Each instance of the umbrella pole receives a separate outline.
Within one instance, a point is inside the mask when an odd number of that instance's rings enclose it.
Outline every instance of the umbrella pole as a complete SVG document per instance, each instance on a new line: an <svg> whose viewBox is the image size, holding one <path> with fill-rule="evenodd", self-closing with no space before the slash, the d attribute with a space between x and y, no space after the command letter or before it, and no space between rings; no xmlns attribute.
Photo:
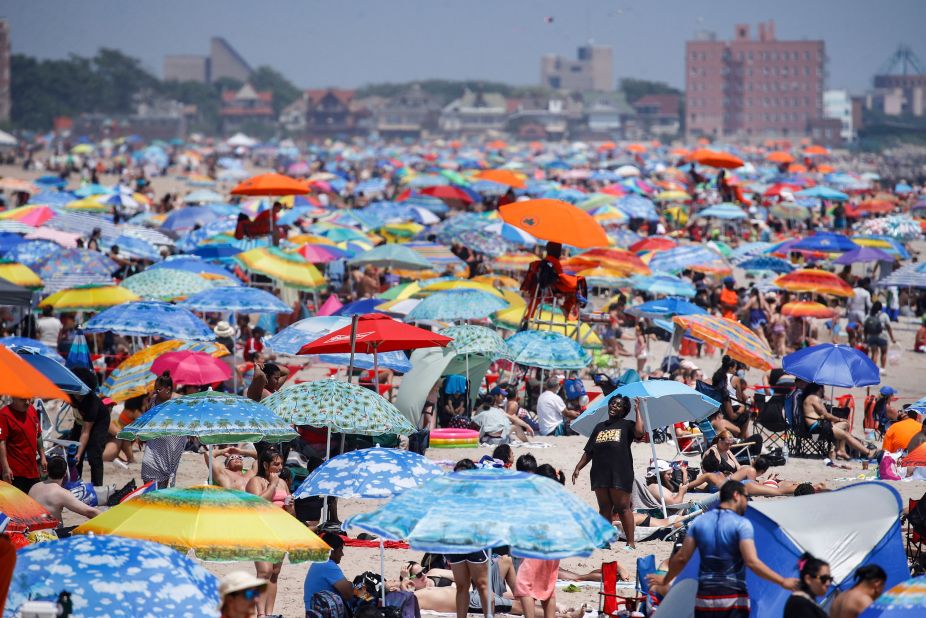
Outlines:
<svg viewBox="0 0 926 618"><path fill-rule="evenodd" d="M237 325L236 312L232 311L230 315L232 322L231 326L232 328L232 342L233 344L231 352L233 359L232 369L233 377L233 394L238 395L238 377L236 353L237 349L237 333L236 329Z"/></svg>
<svg viewBox="0 0 926 618"><path fill-rule="evenodd" d="M213 484L213 445L209 443L208 448L208 454L209 458L208 467L208 484L211 485Z"/></svg>
<svg viewBox="0 0 926 618"><path fill-rule="evenodd" d="M378 364L378 359L377 352L378 342L373 344L373 360L374 364L373 371L373 377L374 389L377 394L379 394L379 387Z"/></svg>
<svg viewBox="0 0 926 618"><path fill-rule="evenodd" d="M328 512L328 502L329 498L327 494L324 497L323 506L320 523L324 524L327 520ZM326 440L326 454L325 461L330 460L331 434L331 428L329 427L326 432L327 433Z"/></svg>
<svg viewBox="0 0 926 618"><path fill-rule="evenodd" d="M650 417L648 410L648 403L647 399L643 399L641 403L644 416L645 426L646 430L649 434L649 441L651 446L653 465L655 466L657 474L656 474L661 506L663 514L663 518L668 518L663 485L662 486L661 475L657 463L658 460L655 447L655 442L653 438L653 430Z"/></svg>
<svg viewBox="0 0 926 618"><path fill-rule="evenodd" d="M380 566L380 572L382 580L381 585L381 592L382 608L386 607L386 583L384 559L384 543L382 537L380 537L379 542Z"/></svg>
<svg viewBox="0 0 926 618"><path fill-rule="evenodd" d="M347 381L349 385L352 380L352 375L356 346L356 334L359 318L360 317L356 314L352 316L350 343L350 355L347 376Z"/></svg>

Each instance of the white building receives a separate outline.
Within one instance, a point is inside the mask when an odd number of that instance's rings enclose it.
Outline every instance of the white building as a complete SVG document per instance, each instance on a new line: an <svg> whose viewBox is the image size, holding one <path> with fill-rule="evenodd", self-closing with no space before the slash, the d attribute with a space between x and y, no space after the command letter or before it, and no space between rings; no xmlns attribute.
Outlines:
<svg viewBox="0 0 926 618"><path fill-rule="evenodd" d="M841 123L841 127L840 135L845 142L851 142L855 141L856 135L853 125L851 97L847 91L843 90L826 90L823 95L824 117L838 119Z"/></svg>

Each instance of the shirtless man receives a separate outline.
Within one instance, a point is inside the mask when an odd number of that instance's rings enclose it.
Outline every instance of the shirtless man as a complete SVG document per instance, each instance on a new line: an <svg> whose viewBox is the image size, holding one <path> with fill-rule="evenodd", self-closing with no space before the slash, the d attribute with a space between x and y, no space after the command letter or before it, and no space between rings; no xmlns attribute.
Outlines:
<svg viewBox="0 0 926 618"><path fill-rule="evenodd" d="M48 460L48 479L33 486L28 495L40 504L56 519L61 523L63 510L66 509L87 518L92 518L99 514L99 510L82 502L70 491L63 487L63 483L68 471L67 462L63 457L53 457Z"/></svg>
<svg viewBox="0 0 926 618"><path fill-rule="evenodd" d="M256 475L257 469L256 461L257 454L254 449L244 449L234 446L222 449L215 449L211 463L214 483L223 488L244 491L248 481ZM247 472L243 472L244 467L243 462L244 455L253 458L255 462ZM225 457L224 466L220 465L218 459L221 455ZM208 464L209 453L204 454Z"/></svg>
<svg viewBox="0 0 926 618"><path fill-rule="evenodd" d="M816 430L825 438L832 439L836 445L836 453L830 453L831 459L851 459L846 449L847 444L856 450L865 454L868 459L873 458L877 450L873 448L869 449L863 442L851 434L847 421L830 413L826 408L822 399L823 387L818 384L809 384L804 390L803 410L804 420L809 430Z"/></svg>
<svg viewBox="0 0 926 618"><path fill-rule="evenodd" d="M867 608L883 593L887 577L885 571L877 565L866 565L856 570L855 575L856 584L850 589L836 596L830 610L829 618L856 618Z"/></svg>

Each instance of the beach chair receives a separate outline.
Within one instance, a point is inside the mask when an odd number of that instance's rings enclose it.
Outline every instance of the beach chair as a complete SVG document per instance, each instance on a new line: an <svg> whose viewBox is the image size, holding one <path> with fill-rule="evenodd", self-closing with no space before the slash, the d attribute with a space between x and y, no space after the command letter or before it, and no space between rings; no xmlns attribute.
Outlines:
<svg viewBox="0 0 926 618"><path fill-rule="evenodd" d="M835 445L832 441L822 438L818 433L810 431L804 420L802 408L802 398L798 391L787 397L784 408L785 416L791 429L788 444L790 456L809 458L826 458L835 449Z"/></svg>
<svg viewBox="0 0 926 618"><path fill-rule="evenodd" d="M773 395L769 397L757 393L754 398L758 413L755 423L757 433L763 438L763 444L768 445L769 449L776 447L783 448L787 445L791 429L787 422L784 413L786 395Z"/></svg>
<svg viewBox="0 0 926 618"><path fill-rule="evenodd" d="M661 502L651 494L643 479L635 475L631 492L632 502L632 508L636 511L644 511L661 510ZM678 504L667 504L666 508L669 515L681 513L685 513L697 507L692 501L688 501Z"/></svg>
<svg viewBox="0 0 926 618"><path fill-rule="evenodd" d="M629 612L634 612L645 599L634 591L634 596L627 597L617 594L618 570L618 565L616 561L602 563L601 568L602 578L599 591L599 615L613 616L618 613L619 608L623 607Z"/></svg>
<svg viewBox="0 0 926 618"><path fill-rule="evenodd" d="M914 499L909 499L906 519L905 536L905 541L906 553L912 576L923 575L926 571L926 553L924 553L924 545L926 545L926 536L921 529L919 531L910 518L910 514L916 510L919 503L925 496L918 500Z"/></svg>
<svg viewBox="0 0 926 618"><path fill-rule="evenodd" d="M657 572L655 554L653 554L637 559L636 566L636 583L638 595L644 598L644 609L642 613L647 616L652 615L658 605L659 601L655 594L651 594L647 576Z"/></svg>

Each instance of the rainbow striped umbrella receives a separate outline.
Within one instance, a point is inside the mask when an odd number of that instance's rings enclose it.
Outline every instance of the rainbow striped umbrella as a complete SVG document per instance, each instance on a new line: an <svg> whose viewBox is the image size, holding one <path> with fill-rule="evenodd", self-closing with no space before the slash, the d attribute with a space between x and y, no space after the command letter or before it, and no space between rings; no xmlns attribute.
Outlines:
<svg viewBox="0 0 926 618"><path fill-rule="evenodd" d="M867 618L881 617L886 618L912 618L923 615L926 610L926 576L920 576L909 579L894 586L884 593L871 605L861 614Z"/></svg>
<svg viewBox="0 0 926 618"><path fill-rule="evenodd" d="M826 319L831 318L836 315L836 311L829 307L820 303L807 301L796 301L784 304L781 309L781 313L786 316L793 317L808 317Z"/></svg>
<svg viewBox="0 0 926 618"><path fill-rule="evenodd" d="M694 336L724 349L733 358L749 366L766 371L771 370L775 365L771 351L768 346L759 339L756 334L740 323L726 318L710 315L698 315L677 316L673 318L674 323L688 331Z"/></svg>
<svg viewBox="0 0 926 618"><path fill-rule="evenodd" d="M212 486L197 486L189 488L171 488L143 494L108 510L75 529L74 534L110 535L155 541L185 553L191 551L200 559L210 561L261 561L279 563L288 555L290 562L325 562L331 548L298 520L283 509L260 497L246 492Z"/></svg>
<svg viewBox="0 0 926 618"><path fill-rule="evenodd" d="M6 515L10 520L6 528L6 532L24 532L55 528L59 523L41 504L11 484L0 480L0 513Z"/></svg>
<svg viewBox="0 0 926 618"><path fill-rule="evenodd" d="M844 281L835 274L824 270L807 268L796 270L790 273L777 277L773 282L773 286L792 292L806 292L846 297L851 297L853 293L852 288Z"/></svg>
<svg viewBox="0 0 926 618"><path fill-rule="evenodd" d="M288 253L276 248L263 247L249 250L238 254L234 259L250 272L255 272L280 281L284 286L307 291L316 290L323 287L326 283L325 279L313 264L297 253Z"/></svg>

